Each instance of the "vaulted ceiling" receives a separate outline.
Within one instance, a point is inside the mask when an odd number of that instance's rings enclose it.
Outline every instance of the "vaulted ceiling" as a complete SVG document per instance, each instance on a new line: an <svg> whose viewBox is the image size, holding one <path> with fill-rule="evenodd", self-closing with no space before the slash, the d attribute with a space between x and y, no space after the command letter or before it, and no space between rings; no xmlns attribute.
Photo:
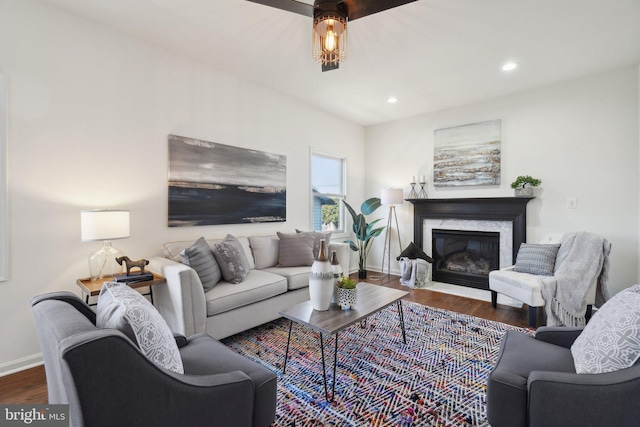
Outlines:
<svg viewBox="0 0 640 427"><path fill-rule="evenodd" d="M350 22L348 57L338 70L323 73L311 57L311 18L242 0L40 0L211 66L219 70L292 97L362 125L369 125L476 102L616 68L640 63L640 0L421 0ZM512 72L501 71L506 61L516 61L521 65ZM386 103L390 95L399 98L396 104Z"/></svg>

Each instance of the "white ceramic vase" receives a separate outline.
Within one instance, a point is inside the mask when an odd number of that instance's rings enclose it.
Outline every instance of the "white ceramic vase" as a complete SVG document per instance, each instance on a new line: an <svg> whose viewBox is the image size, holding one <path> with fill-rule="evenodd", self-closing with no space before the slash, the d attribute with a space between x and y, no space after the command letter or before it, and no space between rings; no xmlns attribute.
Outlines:
<svg viewBox="0 0 640 427"><path fill-rule="evenodd" d="M335 281L332 267L326 255L325 248L325 241L321 240L320 248L318 257L313 263L309 277L309 288L311 304L314 309L320 311L325 311L329 309L333 295L335 286Z"/></svg>
<svg viewBox="0 0 640 427"><path fill-rule="evenodd" d="M331 255L331 259L330 261L332 268L334 276L334 291L332 299L332 303L336 303L336 299L337 289L338 289L337 284L340 280L342 275L343 275L343 271L341 266L338 261L336 251L332 251Z"/></svg>

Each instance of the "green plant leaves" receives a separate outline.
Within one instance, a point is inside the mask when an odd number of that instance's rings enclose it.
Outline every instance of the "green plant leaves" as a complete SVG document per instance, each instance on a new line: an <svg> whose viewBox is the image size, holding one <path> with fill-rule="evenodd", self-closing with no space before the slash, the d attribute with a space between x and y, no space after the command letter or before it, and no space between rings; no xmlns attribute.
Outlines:
<svg viewBox="0 0 640 427"><path fill-rule="evenodd" d="M372 213L381 206L381 199L376 197L365 200L361 205L361 211L364 215L368 215Z"/></svg>
<svg viewBox="0 0 640 427"><path fill-rule="evenodd" d="M358 242L356 243L350 240L345 241L353 251L359 252L359 270L366 270L366 258L370 248L370 244L375 237L379 236L386 227L373 228L381 219L377 219L368 224L364 215L370 214L381 206L381 200L375 197L366 200L362 203L361 208L362 213L357 213L346 201L342 201L352 218L353 222L352 228Z"/></svg>
<svg viewBox="0 0 640 427"><path fill-rule="evenodd" d="M536 187L540 185L541 184L541 180L532 177L527 175L528 176L518 176L514 182L510 185L512 189L520 188L524 188L528 185L532 187Z"/></svg>

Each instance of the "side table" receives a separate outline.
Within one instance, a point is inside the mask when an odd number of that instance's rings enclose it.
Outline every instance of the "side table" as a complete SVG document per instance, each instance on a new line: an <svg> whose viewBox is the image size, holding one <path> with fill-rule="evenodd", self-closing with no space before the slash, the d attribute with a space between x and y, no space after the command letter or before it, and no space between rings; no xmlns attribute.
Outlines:
<svg viewBox="0 0 640 427"><path fill-rule="evenodd" d="M76 283L81 289L84 296L85 294L85 301L89 306L94 306L98 303L89 304L89 297L98 296L103 284L114 279L111 275L100 279L92 280L88 278L77 279ZM166 282L164 277L157 274L153 273L154 278L151 280L129 284L127 285L134 289L149 287L149 291L141 295L149 295L152 305L153 303L153 293L152 289L153 285L161 284Z"/></svg>

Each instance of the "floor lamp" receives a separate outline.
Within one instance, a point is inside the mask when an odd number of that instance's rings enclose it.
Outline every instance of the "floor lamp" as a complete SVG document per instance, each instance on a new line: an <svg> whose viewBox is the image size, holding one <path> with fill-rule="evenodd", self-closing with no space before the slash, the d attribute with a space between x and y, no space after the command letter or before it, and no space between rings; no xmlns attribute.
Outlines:
<svg viewBox="0 0 640 427"><path fill-rule="evenodd" d="M392 221L395 220L395 227L398 238L399 250L400 254L402 251L402 246L400 238L398 223L395 207L396 203L402 205L404 201L403 196L403 189L383 189L381 192L381 204L389 205L389 210L386 229L381 272L384 276L385 252L387 256L387 276L390 275L391 245L390 241L391 237Z"/></svg>

